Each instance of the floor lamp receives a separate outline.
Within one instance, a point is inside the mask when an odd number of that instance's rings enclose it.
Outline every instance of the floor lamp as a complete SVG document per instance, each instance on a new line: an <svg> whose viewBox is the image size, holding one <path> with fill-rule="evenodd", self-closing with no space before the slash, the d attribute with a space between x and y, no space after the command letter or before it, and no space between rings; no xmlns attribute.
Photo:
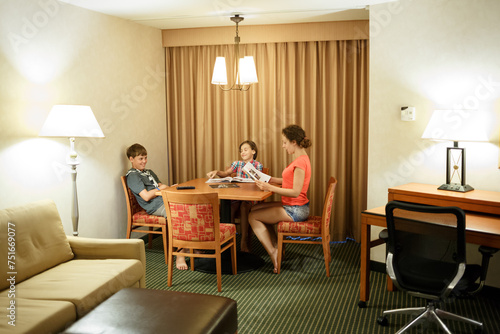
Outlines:
<svg viewBox="0 0 500 334"><path fill-rule="evenodd" d="M76 179L77 175L76 166L80 163L77 152L75 150L75 138L81 137L104 138L104 135L90 107L78 105L54 105L49 114L38 136L49 137L65 137L69 138L70 144L70 149L69 154L66 160L67 164L71 167L73 199L72 208L72 215L73 235L78 237L78 228L79 216L77 190Z"/></svg>
<svg viewBox="0 0 500 334"><path fill-rule="evenodd" d="M442 185L437 189L461 192L467 192L475 189L466 183L466 165L465 148L458 147L458 142L483 141L488 141L487 128L486 130L488 115L484 112L473 110L435 110L432 115L424 132L421 138L428 139L453 141L454 145L447 148L446 179L446 183Z"/></svg>

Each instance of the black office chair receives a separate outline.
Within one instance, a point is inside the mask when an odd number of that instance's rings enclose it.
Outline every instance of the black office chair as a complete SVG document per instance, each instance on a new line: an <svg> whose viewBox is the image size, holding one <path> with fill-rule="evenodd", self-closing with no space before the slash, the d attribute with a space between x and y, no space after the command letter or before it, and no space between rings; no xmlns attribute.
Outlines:
<svg viewBox="0 0 500 334"><path fill-rule="evenodd" d="M398 289L406 290L409 294L427 299L428 303L426 307L400 309L384 311L382 316L378 317L377 322L381 325L388 325L387 316L393 314L409 313L417 316L413 320L403 327L396 333L402 333L414 326L427 320L435 322L447 333L451 333L441 319L455 320L465 322L476 327L476 333L482 332L483 323L447 312L439 308L439 304L452 296L473 294L478 292L484 283L478 287L475 283L478 278L485 278L485 269L478 265L466 265L465 256L465 214L463 210L457 207L440 207L420 205L393 201L386 204L387 233L388 231L386 269L388 274Z"/></svg>

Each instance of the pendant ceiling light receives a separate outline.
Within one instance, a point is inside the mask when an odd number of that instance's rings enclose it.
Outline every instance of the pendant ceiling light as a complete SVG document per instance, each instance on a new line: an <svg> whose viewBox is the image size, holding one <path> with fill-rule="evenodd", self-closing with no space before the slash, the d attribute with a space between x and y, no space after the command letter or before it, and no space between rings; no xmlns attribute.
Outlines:
<svg viewBox="0 0 500 334"><path fill-rule="evenodd" d="M251 84L258 82L257 78L256 69L253 56L246 56L240 59L239 50L240 37L238 35L238 24L245 19L237 14L229 19L236 23L236 35L234 40L235 42L234 49L235 47L235 76L234 83L228 88L224 88L223 85L228 85L225 57L217 57L215 64L211 83L219 86L221 90L228 91L233 90L246 91L250 88Z"/></svg>

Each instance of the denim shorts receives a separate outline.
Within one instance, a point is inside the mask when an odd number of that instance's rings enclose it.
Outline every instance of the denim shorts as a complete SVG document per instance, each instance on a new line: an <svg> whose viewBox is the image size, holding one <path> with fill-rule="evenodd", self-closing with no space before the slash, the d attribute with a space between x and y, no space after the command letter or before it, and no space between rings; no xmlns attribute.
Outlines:
<svg viewBox="0 0 500 334"><path fill-rule="evenodd" d="M285 205L283 206L287 214L292 218L294 222L299 222L307 220L307 219L309 215L309 203L307 203L307 204L299 206L300 205L295 205L291 206Z"/></svg>

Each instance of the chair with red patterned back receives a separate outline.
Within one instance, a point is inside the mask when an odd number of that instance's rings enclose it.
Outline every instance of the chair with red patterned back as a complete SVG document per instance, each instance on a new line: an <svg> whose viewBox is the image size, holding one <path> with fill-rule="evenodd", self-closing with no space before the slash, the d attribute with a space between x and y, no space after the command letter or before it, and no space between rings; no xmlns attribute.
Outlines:
<svg viewBox="0 0 500 334"><path fill-rule="evenodd" d="M161 234L163 242L165 258L165 262L167 263L167 226L165 217L151 215L147 214L145 210L140 206L131 190L130 189L127 184L127 177L122 175L121 180L125 195L127 204L127 232L126 237L128 240L133 232L149 234L148 247L151 248L152 244L153 234ZM141 229L141 227L146 227L149 229ZM154 228L160 228L158 230Z"/></svg>
<svg viewBox="0 0 500 334"><path fill-rule="evenodd" d="M169 238L168 247L168 286L172 286L173 264L173 256L190 256L191 270L194 270L194 257L215 258L218 290L221 293L221 279L222 275L221 258L221 253L230 248L232 269L233 276L237 274L236 245L236 229L234 224L228 224L220 223L219 214L219 201L217 193L204 193L193 190L178 190L170 189L161 191L167 213ZM197 254L193 250L212 250L214 254ZM181 249L189 249L189 255L180 251Z"/></svg>
<svg viewBox="0 0 500 334"><path fill-rule="evenodd" d="M280 273L283 249L283 243L321 244L322 243L327 277L330 277L330 270L329 265L331 261L330 246L330 223L335 189L338 181L333 177L330 177L324 204L322 216L309 216L307 220L302 222L285 221L279 222L277 227L278 235L278 264L277 273ZM321 237L320 241L311 240L311 238L316 238ZM308 238L305 240L296 239L297 237ZM287 237L294 237L294 239L287 239Z"/></svg>

